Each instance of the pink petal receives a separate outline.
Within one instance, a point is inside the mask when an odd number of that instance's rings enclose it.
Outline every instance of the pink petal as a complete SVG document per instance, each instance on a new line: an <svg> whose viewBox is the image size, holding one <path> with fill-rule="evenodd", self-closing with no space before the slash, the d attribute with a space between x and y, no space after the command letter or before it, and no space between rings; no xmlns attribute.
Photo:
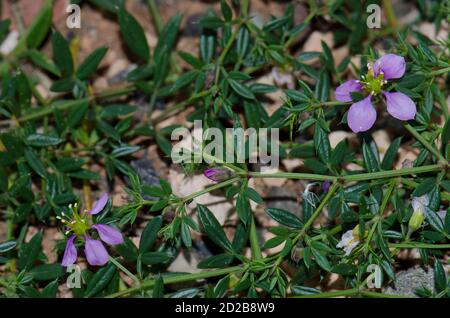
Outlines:
<svg viewBox="0 0 450 318"><path fill-rule="evenodd" d="M77 258L77 252L76 248L74 244L74 239L77 237L73 234L67 241L63 258L62 263L63 266L66 267L70 265L74 264Z"/></svg>
<svg viewBox="0 0 450 318"><path fill-rule="evenodd" d="M358 102L353 104L350 108L348 112L347 121L349 126L353 132L357 133L366 131L370 129L373 125L375 121L377 116L376 111L371 103L371 94L369 96L362 100Z"/></svg>
<svg viewBox="0 0 450 318"><path fill-rule="evenodd" d="M375 75L379 75L379 71L384 73L384 79L388 80L391 79L401 78L405 74L406 66L405 59L401 56L394 54L386 54L374 62L373 68Z"/></svg>
<svg viewBox="0 0 450 318"><path fill-rule="evenodd" d="M109 258L109 255L102 243L100 241L92 239L88 237L86 237L85 248L85 252L87 260L90 265L96 266L100 266L104 265L108 262Z"/></svg>
<svg viewBox="0 0 450 318"><path fill-rule="evenodd" d="M122 244L124 241L121 232L115 228L111 226L103 224L97 224L92 226L92 228L96 229L99 235L101 240L108 244L115 245Z"/></svg>
<svg viewBox="0 0 450 318"><path fill-rule="evenodd" d="M362 87L356 80L348 80L337 87L335 93L336 100L344 102L348 102L352 101L351 94L349 93L361 91Z"/></svg>
<svg viewBox="0 0 450 318"><path fill-rule="evenodd" d="M104 193L99 200L95 202L92 208L88 213L89 214L93 215L97 214L103 210L106 205L108 201L108 194L106 193Z"/></svg>
<svg viewBox="0 0 450 318"><path fill-rule="evenodd" d="M398 119L403 121L410 120L415 118L416 110L416 106L412 99L406 95L402 93L398 92L391 93L383 92L386 98L387 106L387 110L389 114Z"/></svg>

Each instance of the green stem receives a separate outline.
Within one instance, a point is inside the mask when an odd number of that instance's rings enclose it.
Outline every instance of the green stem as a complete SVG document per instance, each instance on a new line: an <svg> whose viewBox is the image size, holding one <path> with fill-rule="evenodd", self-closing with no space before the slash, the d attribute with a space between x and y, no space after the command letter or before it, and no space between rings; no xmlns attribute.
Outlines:
<svg viewBox="0 0 450 318"><path fill-rule="evenodd" d="M136 285L139 286L140 286L140 280L133 274L121 264L114 258L110 256L109 255L109 260L118 268L121 270L128 276L135 281Z"/></svg>
<svg viewBox="0 0 450 318"><path fill-rule="evenodd" d="M219 80L220 70L221 67L226 56L228 52L231 48L236 38L240 28L242 24L242 22L237 25L237 27L236 31L232 33L226 45L218 58L216 62L215 77L214 81L215 85L217 85Z"/></svg>
<svg viewBox="0 0 450 318"><path fill-rule="evenodd" d="M401 243L388 243L389 247L398 248L407 248L405 249L412 248L431 249L450 249L450 244L432 244L417 242L405 242Z"/></svg>
<svg viewBox="0 0 450 318"><path fill-rule="evenodd" d="M182 202L186 203L194 198L204 194L227 186L232 184L240 179L239 177L234 177L236 178L229 179L225 181L216 184L196 192L189 195L183 198L182 197Z"/></svg>
<svg viewBox="0 0 450 318"><path fill-rule="evenodd" d="M340 176L323 175L306 173L293 173L287 172L271 173L249 172L240 172L239 175L245 175L249 177L260 178L277 178L298 179L305 180L328 181L340 181L345 182L362 181L396 177L400 176L417 174L440 171L444 169L446 165L438 164L433 165L428 165L419 167L407 168L395 170L382 171L369 173L363 173L350 175Z"/></svg>
<svg viewBox="0 0 450 318"><path fill-rule="evenodd" d="M392 179L390 183L389 187L386 193L385 193L379 210L378 217L375 217L376 221L373 225L367 239L366 243L368 246L371 242L375 231L377 227L381 224L382 218L382 216L385 210L396 184L396 180Z"/></svg>
<svg viewBox="0 0 450 318"><path fill-rule="evenodd" d="M96 95L87 98L76 100L70 100L64 101L55 105L49 105L49 107L39 108L38 110L31 113L23 116L18 119L19 122L23 122L43 117L48 115L53 112L54 109L63 110L68 109L79 106L87 102L94 101L92 100L107 98L124 95L128 94L134 91L136 89L132 86L127 86L122 88L111 90L105 91Z"/></svg>
<svg viewBox="0 0 450 318"><path fill-rule="evenodd" d="M315 220L319 215L322 211L322 210L328 202L332 197L339 187L339 183L335 182L331 185L331 186L329 190L324 198L321 202L320 204L311 216L307 221L293 242L297 242L309 229L312 225Z"/></svg>
<svg viewBox="0 0 450 318"><path fill-rule="evenodd" d="M163 277L163 285L185 282L196 280L209 278L213 277L222 276L232 273L238 272L244 269L242 266L235 266L222 269L216 269L218 270L197 273L185 274L176 275L167 277ZM142 283L140 287L133 287L107 296L106 298L114 298L121 297L135 293L141 290L149 289L153 287L155 283L155 280L150 280Z"/></svg>
<svg viewBox="0 0 450 318"><path fill-rule="evenodd" d="M447 161L437 149L431 145L428 141L423 138L421 134L415 130L412 126L405 122L403 125L416 139L417 140L428 150L433 154L439 159L444 162L448 162Z"/></svg>

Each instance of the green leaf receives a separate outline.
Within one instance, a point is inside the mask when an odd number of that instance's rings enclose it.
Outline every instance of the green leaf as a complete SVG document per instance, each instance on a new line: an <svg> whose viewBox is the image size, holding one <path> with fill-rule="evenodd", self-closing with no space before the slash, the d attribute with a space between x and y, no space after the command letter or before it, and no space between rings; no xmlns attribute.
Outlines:
<svg viewBox="0 0 450 318"><path fill-rule="evenodd" d="M82 121L85 116L89 106L89 101L87 101L77 107L73 107L70 111L68 115L67 122L68 127L74 128L75 127Z"/></svg>
<svg viewBox="0 0 450 318"><path fill-rule="evenodd" d="M158 39L158 42L155 49L154 54L154 60L157 66L162 65L164 60L167 60L167 56L172 48L175 44L178 33L179 26L182 18L182 14L178 13L172 17L164 27Z"/></svg>
<svg viewBox="0 0 450 318"><path fill-rule="evenodd" d="M45 38L50 28L52 22L53 4L53 0L46 0L46 1L41 8L38 14L29 27L26 32L25 35L27 47L32 49L39 47Z"/></svg>
<svg viewBox="0 0 450 318"><path fill-rule="evenodd" d="M120 28L123 38L125 42L132 52L145 62L148 62L150 58L150 52L145 33L143 29L134 17L127 12L124 8L121 8L118 13Z"/></svg>
<svg viewBox="0 0 450 318"><path fill-rule="evenodd" d="M164 296L164 282L162 277L161 276L157 276L159 277L155 280L155 283L152 292L152 298L163 298Z"/></svg>
<svg viewBox="0 0 450 318"><path fill-rule="evenodd" d="M89 0L91 3L95 5L104 10L114 13L118 11L120 9L119 8L123 7L125 0Z"/></svg>
<svg viewBox="0 0 450 318"><path fill-rule="evenodd" d="M429 207L424 207L424 210L426 219L434 229L440 232L444 232L444 225L441 219L438 214L434 211L428 208Z"/></svg>
<svg viewBox="0 0 450 318"><path fill-rule="evenodd" d="M29 51L28 52L28 56L35 65L59 77L61 77L61 73L58 67L48 58L42 53L34 49Z"/></svg>
<svg viewBox="0 0 450 318"><path fill-rule="evenodd" d="M221 0L221 11L223 16L226 21L231 21L232 19L232 12L231 8L230 8L225 0Z"/></svg>
<svg viewBox="0 0 450 318"><path fill-rule="evenodd" d="M327 134L318 122L315 126L314 135L314 144L316 151L317 154L324 164L330 162L331 156L331 147L329 139Z"/></svg>
<svg viewBox="0 0 450 318"><path fill-rule="evenodd" d="M355 266L347 263L341 263L332 267L331 272L346 276L352 276L356 274L358 270L359 269Z"/></svg>
<svg viewBox="0 0 450 318"><path fill-rule="evenodd" d="M54 59L55 64L58 68L63 78L69 77L73 74L74 70L73 58L67 42L63 36L58 32L54 32L52 35L53 61Z"/></svg>
<svg viewBox="0 0 450 318"><path fill-rule="evenodd" d="M70 78L67 78L53 82L50 88L51 91L54 92L71 92L75 85L76 84L74 80Z"/></svg>
<svg viewBox="0 0 450 318"><path fill-rule="evenodd" d="M447 285L447 281L444 268L438 259L434 259L434 271L435 283L436 291L439 292L445 290Z"/></svg>
<svg viewBox="0 0 450 318"><path fill-rule="evenodd" d="M245 189L245 195L253 201L259 204L260 204L264 201L263 200L257 191L252 188L249 188L249 187Z"/></svg>
<svg viewBox="0 0 450 318"><path fill-rule="evenodd" d="M321 52L313 51L309 51L311 52L302 52L297 59L299 62L303 62L311 60L316 58L320 56L321 54Z"/></svg>
<svg viewBox="0 0 450 318"><path fill-rule="evenodd" d="M239 95L245 98L251 99L255 99L255 97L253 93L249 88L242 84L232 79L229 79L228 82L234 91Z"/></svg>
<svg viewBox="0 0 450 318"><path fill-rule="evenodd" d="M426 194L431 191L436 184L436 179L432 177L430 178L428 178L419 183L419 184L413 192L412 195L414 197L419 197Z"/></svg>
<svg viewBox="0 0 450 318"><path fill-rule="evenodd" d="M207 258L201 261L197 266L197 267L201 269L216 268L224 268L228 266L233 260L234 256L227 254L219 254Z"/></svg>
<svg viewBox="0 0 450 318"><path fill-rule="evenodd" d="M43 236L42 232L38 232L33 236L29 242L24 244L21 248L19 252L18 259L18 264L20 269L27 269L31 268L34 262L38 257L41 251L41 245Z"/></svg>
<svg viewBox="0 0 450 318"><path fill-rule="evenodd" d="M391 144L387 150L382 161L381 165L381 169L386 170L387 170L391 169L393 165L397 155L397 152L401 143L402 137L397 137Z"/></svg>
<svg viewBox="0 0 450 318"><path fill-rule="evenodd" d="M161 229L162 221L162 217L158 216L149 221L142 233L139 246L139 252L142 253L148 250L155 242L157 238L159 230Z"/></svg>
<svg viewBox="0 0 450 318"><path fill-rule="evenodd" d="M183 222L182 224L181 222L181 238L184 244L187 248L190 248L192 245L192 241L190 229L189 225Z"/></svg>
<svg viewBox="0 0 450 318"><path fill-rule="evenodd" d="M286 241L286 238L284 237L276 236L266 241L263 247L265 249L269 249L277 246L281 244Z"/></svg>
<svg viewBox="0 0 450 318"><path fill-rule="evenodd" d="M11 20L7 19L0 21L0 43L2 43L5 39L9 32L9 28L11 23Z"/></svg>
<svg viewBox="0 0 450 318"><path fill-rule="evenodd" d="M230 242L227 238L222 228L217 220L210 210L206 207L200 204L197 205L197 210L200 221L205 231L208 236L212 241L226 250L231 251L233 250Z"/></svg>
<svg viewBox="0 0 450 318"><path fill-rule="evenodd" d="M116 267L110 262L108 265L98 270L90 280L86 289L85 293L85 297L91 297L96 295L100 292L105 289L113 277L116 271Z"/></svg>
<svg viewBox="0 0 450 318"><path fill-rule="evenodd" d="M244 224L248 224L251 214L251 210L248 198L244 195L239 194L237 198L236 203L236 210L238 215L240 219Z"/></svg>
<svg viewBox="0 0 450 318"><path fill-rule="evenodd" d="M17 246L17 242L12 240L8 241L7 241L0 243L0 253L4 253L9 251L13 249Z"/></svg>
<svg viewBox="0 0 450 318"><path fill-rule="evenodd" d="M344 159L346 154L348 153L347 144L346 140L342 140L342 141L338 143L336 147L332 152L331 156L330 161L332 165L337 165L341 163Z"/></svg>
<svg viewBox="0 0 450 318"><path fill-rule="evenodd" d="M121 256L128 262L132 263L136 261L138 257L138 249L130 239L126 237L124 237L124 243L116 246L116 249Z"/></svg>
<svg viewBox="0 0 450 318"><path fill-rule="evenodd" d="M78 179L85 180L100 180L100 176L96 173L88 170L82 170L75 172L71 172L67 173L67 176Z"/></svg>
<svg viewBox="0 0 450 318"><path fill-rule="evenodd" d="M78 67L76 75L80 80L84 80L88 79L97 68L101 61L105 55L108 49L108 47L102 47L97 49L89 55L79 67Z"/></svg>
<svg viewBox="0 0 450 318"><path fill-rule="evenodd" d="M327 101L328 99L330 88L330 80L328 74L325 70L322 70L319 75L319 78L316 85L315 92L315 98L323 102Z"/></svg>
<svg viewBox="0 0 450 318"><path fill-rule="evenodd" d="M370 172L375 172L380 170L378 160L371 147L365 142L364 141L363 148L363 156L364 162L366 169Z"/></svg>
<svg viewBox="0 0 450 318"><path fill-rule="evenodd" d="M250 41L250 34L246 27L242 27L239 31L238 36L236 42L236 48L238 55L242 58L244 58L248 49Z"/></svg>
<svg viewBox="0 0 450 318"><path fill-rule="evenodd" d="M171 91L172 93L177 91L182 88L194 82L197 76L198 76L198 72L196 71L190 71L186 72L179 77L178 78L171 88Z"/></svg>
<svg viewBox="0 0 450 318"><path fill-rule="evenodd" d="M190 288L188 289L183 289L176 292L171 295L170 298L193 298L199 293L199 289L195 288Z"/></svg>
<svg viewBox="0 0 450 318"><path fill-rule="evenodd" d="M142 188L143 193L149 196L154 197L161 197L159 198L165 197L165 194L163 190L159 187L155 186L143 185Z"/></svg>
<svg viewBox="0 0 450 318"><path fill-rule="evenodd" d="M59 278L63 276L65 272L64 267L63 268L60 264L54 263L56 264L44 264L36 267L29 271L28 273L32 275L35 280L40 281L46 281L53 280Z"/></svg>
<svg viewBox="0 0 450 318"><path fill-rule="evenodd" d="M229 287L230 282L230 278L228 275L219 280L214 289L214 297L217 298L221 298L225 296L227 291Z"/></svg>
<svg viewBox="0 0 450 318"><path fill-rule="evenodd" d="M63 140L57 137L41 134L30 134L26 139L26 144L27 144L31 146L41 147L54 146L59 144L64 141Z"/></svg>
<svg viewBox="0 0 450 318"><path fill-rule="evenodd" d="M266 211L269 216L276 221L281 224L288 227L293 228L299 229L303 227L303 223L302 222L297 216L290 212L281 209L275 208L268 208Z"/></svg>
<svg viewBox="0 0 450 318"><path fill-rule="evenodd" d="M323 54L326 64L326 66L330 72L335 73L335 69L334 65L335 65L333 57L330 49L326 43L322 40L321 43Z"/></svg>
<svg viewBox="0 0 450 318"><path fill-rule="evenodd" d="M171 155L172 145L170 141L166 138L158 134L156 137L157 144L166 155L169 156Z"/></svg>
<svg viewBox="0 0 450 318"><path fill-rule="evenodd" d="M141 255L141 260L143 264L148 265L152 265L164 263L171 259L171 255L166 252L146 252Z"/></svg>
<svg viewBox="0 0 450 318"><path fill-rule="evenodd" d="M294 101L299 102L309 102L310 100L308 96L302 92L292 89L286 89L284 91L289 98Z"/></svg>
<svg viewBox="0 0 450 318"><path fill-rule="evenodd" d="M100 117L105 119L112 118L116 118L116 117L128 115L136 111L137 107L132 105L114 104L115 105L110 105L103 108L100 114Z"/></svg>
<svg viewBox="0 0 450 318"><path fill-rule="evenodd" d="M201 61L201 60L194 56L189 53L183 51L179 51L178 54L184 61L192 66L196 69L200 69L201 68L203 64Z"/></svg>
<svg viewBox="0 0 450 318"><path fill-rule="evenodd" d="M224 25L224 21L218 17L216 16L206 16L200 20L200 26L203 28L209 29L213 29L213 30L221 27Z"/></svg>
<svg viewBox="0 0 450 318"><path fill-rule="evenodd" d="M114 149L111 153L111 154L114 158L118 158L124 156L134 153L140 150L140 147L138 146L131 146L125 145L120 147L114 148Z"/></svg>
<svg viewBox="0 0 450 318"><path fill-rule="evenodd" d="M51 282L42 290L41 294L43 298L55 298L58 291L59 284L57 280L55 280Z"/></svg>
<svg viewBox="0 0 450 318"><path fill-rule="evenodd" d="M96 127L104 134L108 137L113 139L117 141L120 141L121 138L120 135L114 127L113 127L108 123L105 121L99 120L97 121L97 125Z"/></svg>
<svg viewBox="0 0 450 318"><path fill-rule="evenodd" d="M318 265L326 271L329 272L331 271L331 266L327 258L318 251L314 249L311 249L311 251Z"/></svg>
<svg viewBox="0 0 450 318"><path fill-rule="evenodd" d="M44 166L40 160L32 149L26 148L24 153L27 161L30 166L37 174L43 178L47 178L47 172Z"/></svg>

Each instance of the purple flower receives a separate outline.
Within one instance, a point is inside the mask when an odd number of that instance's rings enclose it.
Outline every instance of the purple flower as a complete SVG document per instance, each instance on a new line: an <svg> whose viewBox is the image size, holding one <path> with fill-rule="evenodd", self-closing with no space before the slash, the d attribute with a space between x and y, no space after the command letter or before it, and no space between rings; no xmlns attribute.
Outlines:
<svg viewBox="0 0 450 318"><path fill-rule="evenodd" d="M387 110L390 115L400 120L405 121L410 120L415 118L416 110L416 105L409 96L399 92L389 92L383 91L383 87L388 80L401 78L405 74L406 65L404 57L393 54L386 54L373 63L368 65L369 70L367 76L362 76L362 80L349 80L337 87L335 94L337 101L348 102L352 101L351 92L360 92L364 91L370 94L362 100L353 104L348 111L348 125L354 133L368 131L373 125L377 116L376 111L371 101L372 97L381 93L385 96L387 105Z"/></svg>
<svg viewBox="0 0 450 318"><path fill-rule="evenodd" d="M100 266L106 264L109 258L109 255L103 244L98 240L92 239L89 234L92 230L96 231L100 239L104 242L111 245L123 244L123 237L119 230L118 230L112 226L103 224L93 224L92 219L92 215L100 213L105 207L108 201L108 196L105 192L98 201L95 202L92 209L88 211L78 212L77 205L69 206L72 210L72 215L65 220L66 216L63 212L61 217L56 217L61 220L61 222L67 226L67 230L66 235L73 231L73 233L67 241L62 263L62 265L66 267L76 262L77 256L77 250L75 244L75 239L78 238L84 241L86 258L89 264L95 266Z"/></svg>
<svg viewBox="0 0 450 318"><path fill-rule="evenodd" d="M211 168L204 171L204 176L213 181L218 182L223 181L230 178L231 175L229 170L215 168Z"/></svg>
<svg viewBox="0 0 450 318"><path fill-rule="evenodd" d="M331 184L330 181L324 181L322 184L322 188L323 192L327 193L329 189Z"/></svg>

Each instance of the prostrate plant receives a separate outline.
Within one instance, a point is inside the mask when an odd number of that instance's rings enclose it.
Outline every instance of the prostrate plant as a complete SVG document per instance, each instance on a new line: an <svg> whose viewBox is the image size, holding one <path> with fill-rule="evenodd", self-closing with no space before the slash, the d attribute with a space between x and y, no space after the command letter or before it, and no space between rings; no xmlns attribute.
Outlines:
<svg viewBox="0 0 450 318"><path fill-rule="evenodd" d="M261 25L250 14L250 1L220 1L220 16L211 10L202 17L198 54L174 51L182 18L179 13L163 25L155 0L146 1L159 36L155 49L151 50L141 25L126 9L123 1L91 0L92 4L116 18L122 38L138 67L126 74L126 86L96 92L91 83L108 48L96 48L80 65L76 65L70 43L51 26L52 2L48 0L30 27L22 35L16 48L1 60L0 134L0 208L5 225L5 242L0 243L0 292L7 297L55 297L66 275L64 266L81 263L76 247L84 243L86 259L90 265L82 271L82 285L72 289L73 297L332 297L339 296L394 297L366 284L371 278L369 266L378 265L385 286L396 279L397 256L401 249L418 249L423 266L434 266L435 290L419 289L416 294L425 297L449 297L450 284L441 263L450 246L450 225L449 200L450 118L446 101L450 66L449 42L431 39L423 34L397 24L391 7L385 9L389 26L368 32L366 8L359 1L308 1L305 21L295 25L296 9L289 3L284 14ZM181 197L163 177L157 183L145 181L129 163L137 151L157 143L162 156L170 164L172 130L182 125L163 126L164 120L186 109L191 109L186 121L202 120L203 128L278 128L281 132L278 153L282 159L301 159L303 165L296 171L259 172L253 164L225 162L210 154L211 166L194 162L181 164L187 177L202 172L212 185ZM249 179L282 178L301 184L301 212L265 207L266 199L249 185ZM332 26L335 46L347 46L351 55L336 65L331 48L323 41L320 52L293 53L316 25ZM232 230L225 230L207 205L191 204L196 198L213 191L222 193L234 206L237 217ZM179 253L193 253L200 244L210 247L211 255L202 258L195 273L171 273L166 270ZM126 184L127 203L112 208L106 193L92 205L93 192L115 184L119 178ZM420 1L417 5L424 18L439 26L449 6ZM51 78L50 90L58 95L46 100L36 88L41 78L25 71L29 61ZM325 279L331 272L341 276L346 289L329 292L310 286L314 278ZM61 239L54 252L41 249L46 227L58 227L69 239ZM264 207L266 214L280 225L268 228L273 235L267 241L260 236L259 216L252 207ZM394 138L382 156L370 132L370 128L385 129ZM332 131L347 129L347 122L361 147L342 139L333 149L329 137ZM268 94L276 92L284 85L290 88L283 90L283 105L270 113L266 106ZM413 162L403 161L401 170L395 168L400 147L416 148L418 154ZM133 116L139 108L131 104L136 93L148 97L147 117ZM383 112L376 113L377 104L386 102L388 111L395 119L386 120ZM259 77L273 73L277 86L259 83ZM39 49L47 39L54 50L51 59ZM131 240L144 219L148 219L140 235L139 247ZM0 40L8 35L9 21L0 21ZM381 39L390 49L384 54L373 49ZM58 262L48 262L48 253L58 253ZM87 212L77 211L81 200ZM156 114L157 104L167 105ZM100 240L114 247L105 249ZM189 287L177 290L182 282Z"/></svg>

